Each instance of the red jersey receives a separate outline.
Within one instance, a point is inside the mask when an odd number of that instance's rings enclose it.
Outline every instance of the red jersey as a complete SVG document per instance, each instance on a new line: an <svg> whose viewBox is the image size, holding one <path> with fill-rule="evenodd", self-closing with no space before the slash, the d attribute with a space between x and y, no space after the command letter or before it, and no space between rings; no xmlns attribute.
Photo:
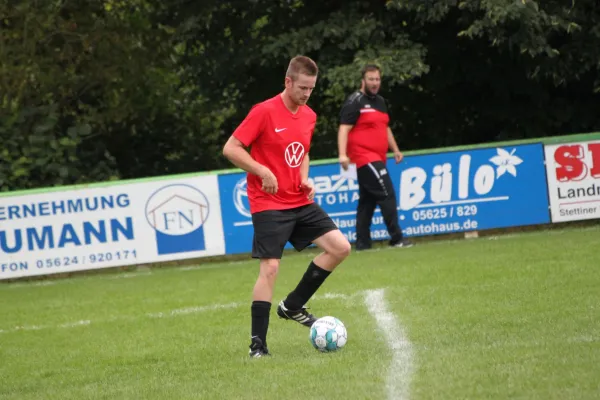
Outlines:
<svg viewBox="0 0 600 400"><path fill-rule="evenodd" d="M307 106L300 106L295 115L285 106L280 94L254 106L244 120L232 134L245 145L251 147L250 154L254 160L270 169L277 179L278 185L278 191L274 194L265 193L262 189L262 180L258 176L248 173L247 178L247 190L251 214L267 210L279 210L299 207L313 202L300 187L301 183L300 167L304 158L308 154L317 117L315 112Z"/></svg>
<svg viewBox="0 0 600 400"><path fill-rule="evenodd" d="M386 162L386 154L388 150L388 141L387 132L389 121L385 100L380 95L368 96L359 91L354 93L347 99L342 108L340 114L340 124L354 125L348 135L347 154L351 161L357 165L357 168L374 161L379 161Z"/></svg>

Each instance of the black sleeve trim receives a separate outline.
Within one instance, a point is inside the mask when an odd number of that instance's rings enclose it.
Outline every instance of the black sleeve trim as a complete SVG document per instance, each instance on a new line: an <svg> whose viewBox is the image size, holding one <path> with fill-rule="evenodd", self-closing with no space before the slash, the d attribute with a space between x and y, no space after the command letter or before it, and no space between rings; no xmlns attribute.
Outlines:
<svg viewBox="0 0 600 400"><path fill-rule="evenodd" d="M360 115L360 99L362 96L362 92L357 92L350 95L342 107L340 114L340 124L355 125Z"/></svg>

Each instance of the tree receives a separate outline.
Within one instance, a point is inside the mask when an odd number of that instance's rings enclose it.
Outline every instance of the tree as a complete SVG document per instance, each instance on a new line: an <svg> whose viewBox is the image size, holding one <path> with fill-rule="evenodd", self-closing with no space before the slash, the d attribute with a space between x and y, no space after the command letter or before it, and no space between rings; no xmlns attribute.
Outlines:
<svg viewBox="0 0 600 400"><path fill-rule="evenodd" d="M600 126L600 121L593 109L598 107L598 70L600 59L597 24L600 8L594 1L588 0L573 2L519 0L453 1L428 4L415 0L396 0L387 2L390 9L409 14L412 23L423 32L421 40L428 50L431 73L418 81L425 89L423 94L434 102L426 118L420 118L423 124L440 123L445 126L426 126L422 129L443 132L447 139L434 140L439 144L458 144L527 137L537 137L593 130ZM421 97L413 100L422 104L426 99ZM416 131L420 128L413 124L409 130Z"/></svg>
<svg viewBox="0 0 600 400"><path fill-rule="evenodd" d="M0 190L152 176L215 169L231 166L221 155L221 147L254 104L281 92L288 59L299 53L315 58L321 70L310 104L319 115L311 159L337 156L336 136L339 110L344 98L359 87L359 71L366 62L375 62L383 68L383 94L388 101L393 130L405 150L588 131L600 128L599 100L600 32L600 7L592 0L557 1L509 0L390 0L386 1L246 0L156 2L148 0L73 1L0 0L0 141Z"/></svg>
<svg viewBox="0 0 600 400"><path fill-rule="evenodd" d="M189 95L189 89L180 84L179 70L175 57L177 50L171 40L175 30L155 23L154 17L161 10L145 1L68 2L64 1L44 2L32 0L17 3L5 0L0 6L3 33L0 37L0 90L2 94L0 136L2 143L0 171L0 190L56 185L182 172L191 165L179 163L180 154L190 149L185 145L195 140L196 129L204 125L216 126L214 121L206 121L203 115L208 100ZM200 149L197 154L187 156L192 161L215 152L208 134L195 149ZM199 168L210 168L214 164L199 161Z"/></svg>

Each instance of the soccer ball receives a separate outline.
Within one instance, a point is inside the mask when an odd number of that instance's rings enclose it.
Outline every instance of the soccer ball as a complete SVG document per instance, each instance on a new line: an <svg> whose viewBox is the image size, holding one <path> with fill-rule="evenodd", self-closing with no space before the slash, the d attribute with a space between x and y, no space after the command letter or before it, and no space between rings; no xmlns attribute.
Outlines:
<svg viewBox="0 0 600 400"><path fill-rule="evenodd" d="M330 316L320 318L314 322L310 329L309 339L313 346L313 347L322 352L330 352L335 351L343 347L347 341L347 332L343 323L337 318Z"/></svg>

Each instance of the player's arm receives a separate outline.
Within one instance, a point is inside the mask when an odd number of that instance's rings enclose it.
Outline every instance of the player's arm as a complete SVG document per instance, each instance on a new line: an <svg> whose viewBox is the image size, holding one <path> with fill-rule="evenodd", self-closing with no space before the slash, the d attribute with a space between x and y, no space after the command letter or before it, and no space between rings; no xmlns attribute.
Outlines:
<svg viewBox="0 0 600 400"><path fill-rule="evenodd" d="M388 146L393 152L396 163L398 163L403 159L403 155L400 151L396 141L393 135L391 128L388 125L387 132Z"/></svg>
<svg viewBox="0 0 600 400"><path fill-rule="evenodd" d="M314 199L315 191L314 185L309 181L309 167L310 159L308 153L304 158L302 163L300 167L301 188L305 193L310 201Z"/></svg>
<svg viewBox="0 0 600 400"><path fill-rule="evenodd" d="M340 111L340 124L338 130L338 147L339 161L343 169L346 171L350 163L350 160L347 154L348 137L350 132L359 119L360 113L360 106L358 94L353 94L343 105Z"/></svg>
<svg viewBox="0 0 600 400"><path fill-rule="evenodd" d="M309 156L307 153L304 158L300 167L300 171L301 181L303 182L308 180L309 172L309 165L310 161Z"/></svg>
<svg viewBox="0 0 600 400"><path fill-rule="evenodd" d="M278 187L277 180L274 174L265 166L253 159L246 149L249 146L259 137L263 129L263 122L264 120L262 111L258 108L253 108L242 123L228 140L223 149L223 155L228 159L236 166L251 174L258 176L262 179L262 190L271 194L276 194Z"/></svg>
<svg viewBox="0 0 600 400"><path fill-rule="evenodd" d="M223 155L236 166L254 175L261 177L265 174L265 170L269 170L267 168L253 159L246 149L243 143L238 139L232 135L226 143L223 149Z"/></svg>
<svg viewBox="0 0 600 400"><path fill-rule="evenodd" d="M344 170L348 170L347 169L350 163L350 160L347 155L347 149L348 137L349 133L353 127L353 125L345 124L340 124L338 131L338 147L339 161Z"/></svg>
<svg viewBox="0 0 600 400"><path fill-rule="evenodd" d="M315 190L314 185L309 179L309 173L310 157L308 151L307 151L301 164L299 174L300 172L301 183L300 187L302 191L306 194L307 197L311 202L314 198L315 194ZM311 134L311 143L312 141L312 136L314 132L314 125Z"/></svg>

